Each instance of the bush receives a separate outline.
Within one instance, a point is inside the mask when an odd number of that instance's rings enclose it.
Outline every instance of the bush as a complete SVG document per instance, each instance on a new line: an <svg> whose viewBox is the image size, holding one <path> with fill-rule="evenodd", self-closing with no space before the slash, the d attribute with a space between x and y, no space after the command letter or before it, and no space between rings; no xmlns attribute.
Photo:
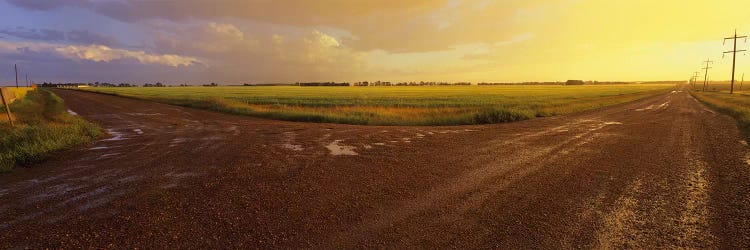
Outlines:
<svg viewBox="0 0 750 250"><path fill-rule="evenodd" d="M529 111L524 112L524 111L511 110L501 109L497 109L493 108L491 109L485 109L474 115L474 122L477 124L486 124L496 123L517 121L526 120L534 117L533 113Z"/></svg>

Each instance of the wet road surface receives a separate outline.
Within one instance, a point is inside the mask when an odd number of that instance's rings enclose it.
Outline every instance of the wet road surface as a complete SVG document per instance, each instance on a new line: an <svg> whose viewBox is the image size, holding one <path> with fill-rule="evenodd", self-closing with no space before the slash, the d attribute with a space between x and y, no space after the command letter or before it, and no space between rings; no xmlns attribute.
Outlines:
<svg viewBox="0 0 750 250"><path fill-rule="evenodd" d="M0 248L22 247L111 248L131 247L152 248L353 248L372 247L469 248L488 247L511 248L664 248L733 248L750 246L750 170L747 147L732 119L705 108L685 91L675 91L631 103L583 113L497 125L443 127L385 127L285 122L222 114L100 94L55 89L74 112L101 125L110 135L85 147L59 154L48 162L0 176Z"/></svg>

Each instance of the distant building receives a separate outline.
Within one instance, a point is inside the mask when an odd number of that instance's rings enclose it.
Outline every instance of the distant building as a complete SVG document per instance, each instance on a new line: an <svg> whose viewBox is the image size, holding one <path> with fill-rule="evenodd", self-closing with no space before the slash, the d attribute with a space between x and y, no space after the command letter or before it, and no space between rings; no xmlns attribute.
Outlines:
<svg viewBox="0 0 750 250"><path fill-rule="evenodd" d="M565 85L583 85L586 83L582 80L570 80L566 81Z"/></svg>

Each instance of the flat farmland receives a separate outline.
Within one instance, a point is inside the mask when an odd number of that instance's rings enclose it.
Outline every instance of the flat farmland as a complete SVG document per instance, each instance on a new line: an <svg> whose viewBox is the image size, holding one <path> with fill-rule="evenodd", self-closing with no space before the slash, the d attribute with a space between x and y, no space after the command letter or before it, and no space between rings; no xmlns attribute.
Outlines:
<svg viewBox="0 0 750 250"><path fill-rule="evenodd" d="M549 85L497 86L383 87L307 87L289 86L243 87L226 87L90 88L85 90L159 102L170 104L280 120L369 125L457 125L484 124L524 120L536 117L544 117L579 112L628 102L676 89L674 84L628 84L624 85L593 85L571 86Z"/></svg>

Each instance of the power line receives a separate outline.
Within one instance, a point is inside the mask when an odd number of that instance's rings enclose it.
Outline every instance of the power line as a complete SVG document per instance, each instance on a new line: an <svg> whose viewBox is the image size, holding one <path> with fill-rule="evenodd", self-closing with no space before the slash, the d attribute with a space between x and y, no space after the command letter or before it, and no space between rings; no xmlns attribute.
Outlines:
<svg viewBox="0 0 750 250"><path fill-rule="evenodd" d="M704 81L703 87L702 91L706 91L708 76L708 70L711 69L710 64L714 62L709 59L703 62L706 63L706 67L701 69L705 70Z"/></svg>
<svg viewBox="0 0 750 250"><path fill-rule="evenodd" d="M743 52L748 50L737 50L737 39L742 38L744 38L746 42L748 36L738 36L736 31L735 29L735 33L733 37L725 38L724 41L725 42L730 39L733 40L734 46L733 50L724 52L724 55L728 53L732 53L733 55L732 76L732 80L730 90L730 94L733 94L733 91L735 79L735 73L736 57L736 53L739 52Z"/></svg>

